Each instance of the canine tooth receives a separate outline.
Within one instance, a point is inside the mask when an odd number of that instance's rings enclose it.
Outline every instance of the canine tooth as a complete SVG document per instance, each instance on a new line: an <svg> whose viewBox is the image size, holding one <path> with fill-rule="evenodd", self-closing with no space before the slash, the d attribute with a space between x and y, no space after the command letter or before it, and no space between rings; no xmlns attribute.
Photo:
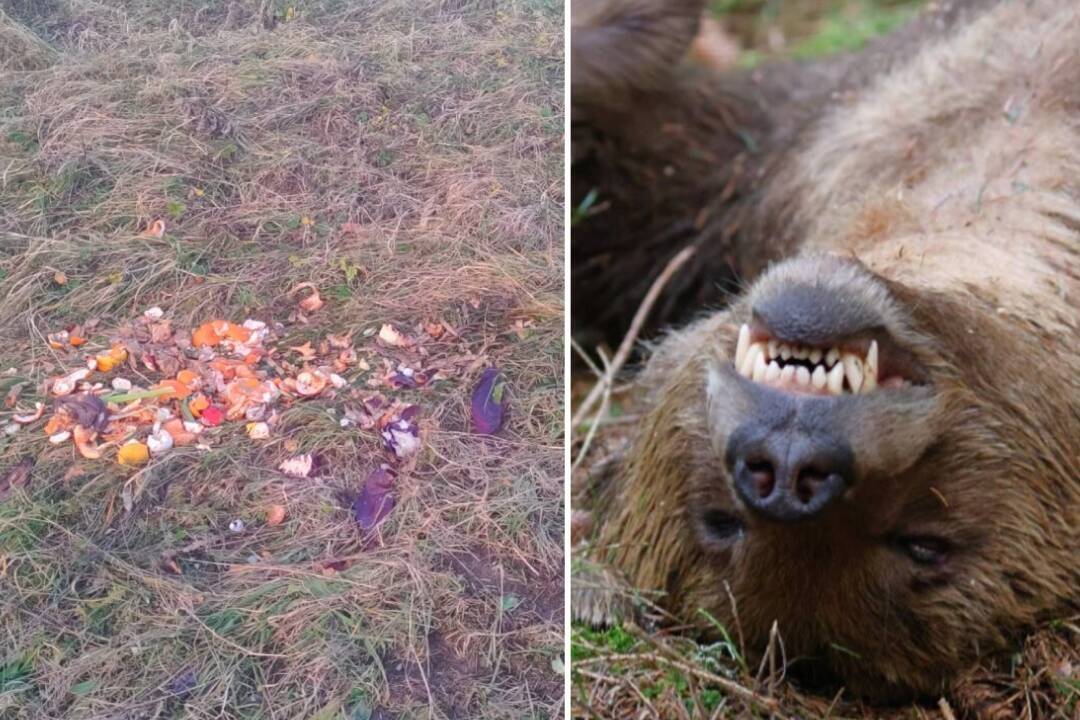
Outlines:
<svg viewBox="0 0 1080 720"><path fill-rule="evenodd" d="M878 345L875 339L871 343L866 360L865 375L863 392L868 392L875 389L877 386L879 363L878 356Z"/></svg>
<svg viewBox="0 0 1080 720"><path fill-rule="evenodd" d="M767 345L768 355L768 359L772 359L778 357L778 343L774 340L770 340Z"/></svg>
<svg viewBox="0 0 1080 720"><path fill-rule="evenodd" d="M827 385L830 393L834 395L840 395L843 390L844 368L843 364L837 363L833 367L828 373L827 380Z"/></svg>
<svg viewBox="0 0 1080 720"><path fill-rule="evenodd" d="M741 369L750 345L750 331L747 324L743 324L740 329L735 356L734 364L737 369Z"/></svg>
<svg viewBox="0 0 1080 720"><path fill-rule="evenodd" d="M807 386L810 384L810 371L804 366L798 366L796 373L796 380L800 385Z"/></svg>
<svg viewBox="0 0 1080 720"><path fill-rule="evenodd" d="M789 364L782 368L780 378L781 384L790 384L794 379L796 371L796 365Z"/></svg>
<svg viewBox="0 0 1080 720"><path fill-rule="evenodd" d="M781 370L779 364L774 360L768 364L765 376L765 382L771 384L775 383L781 377Z"/></svg>
<svg viewBox="0 0 1080 720"><path fill-rule="evenodd" d="M850 386L853 393L859 393L863 383L863 374L862 360L853 354L845 354L842 359L844 369Z"/></svg>
<svg viewBox="0 0 1080 720"><path fill-rule="evenodd" d="M823 365L817 365L811 376L812 386L818 389L822 389L826 386L827 374Z"/></svg>
<svg viewBox="0 0 1080 720"><path fill-rule="evenodd" d="M780 344L780 355L782 359L787 360L792 357L792 350L790 346L786 344Z"/></svg>
<svg viewBox="0 0 1080 720"><path fill-rule="evenodd" d="M831 367L835 365L839 359L840 355L839 350L835 347L831 347L825 357L825 361L827 366Z"/></svg>
<svg viewBox="0 0 1080 720"><path fill-rule="evenodd" d="M739 369L740 374L748 378L752 378L752 373L756 356L761 352L761 348L760 343L752 343L749 348L743 361Z"/></svg>
<svg viewBox="0 0 1080 720"><path fill-rule="evenodd" d="M767 370L767 366L764 353L759 351L755 356L752 379L756 382L760 382L764 380Z"/></svg>
<svg viewBox="0 0 1080 720"><path fill-rule="evenodd" d="M823 354L821 350L817 348L813 348L809 354L809 359L812 364L816 365L820 363L822 358Z"/></svg>

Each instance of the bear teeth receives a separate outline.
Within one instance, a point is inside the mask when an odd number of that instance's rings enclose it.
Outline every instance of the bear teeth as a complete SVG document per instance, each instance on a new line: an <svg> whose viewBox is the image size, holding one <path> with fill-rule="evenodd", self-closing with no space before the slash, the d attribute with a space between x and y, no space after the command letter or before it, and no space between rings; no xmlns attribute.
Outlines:
<svg viewBox="0 0 1080 720"><path fill-rule="evenodd" d="M878 389L879 373L879 352L877 340L871 341L865 355L845 350L838 346L823 348L781 342L774 339L754 340L748 324L743 324L740 329L734 359L734 366L740 374L753 381L785 389L811 393L838 395L845 393L862 394Z"/></svg>

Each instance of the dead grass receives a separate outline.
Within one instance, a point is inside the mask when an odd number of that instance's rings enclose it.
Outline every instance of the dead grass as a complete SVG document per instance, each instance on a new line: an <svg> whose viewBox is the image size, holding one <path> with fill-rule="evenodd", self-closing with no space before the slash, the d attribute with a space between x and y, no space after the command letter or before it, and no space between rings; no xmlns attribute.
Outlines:
<svg viewBox="0 0 1080 720"><path fill-rule="evenodd" d="M220 317L286 321L293 306L286 293L298 282L314 282L328 303L308 324L288 323L288 343L440 317L458 329L455 347L480 359L476 367L430 390L396 393L421 405L428 442L416 471L400 479L399 503L373 546L365 545L343 503L382 457L375 433L339 427L340 403L319 400L290 409L279 437L258 446L237 429L208 452L181 449L152 464L138 479L143 490L132 512L125 513L119 496L131 473L107 461L76 463L70 449L49 446L37 425L0 440L0 472L26 454L38 458L29 486L0 502L0 717L228 718L559 717L563 678L553 669L562 652L562 17L557 3L249 2L9 0L0 19L0 47L13 32L42 50L38 60L0 75L0 365L0 393L24 381L23 402L34 400L43 379L76 362L47 348L43 336L69 323L101 319L89 346L106 345L111 328L158 304L183 325ZM512 421L499 439L468 432L468 391L486 362L503 368L513 387ZM332 472L313 481L288 480L275 470L288 440L324 456ZM288 504L286 523L268 528L260 516L268 501ZM139 238L138 232L158 216L167 222L165 238ZM233 535L227 525L244 518L249 530ZM165 557L176 560L180 576L161 567Z"/></svg>

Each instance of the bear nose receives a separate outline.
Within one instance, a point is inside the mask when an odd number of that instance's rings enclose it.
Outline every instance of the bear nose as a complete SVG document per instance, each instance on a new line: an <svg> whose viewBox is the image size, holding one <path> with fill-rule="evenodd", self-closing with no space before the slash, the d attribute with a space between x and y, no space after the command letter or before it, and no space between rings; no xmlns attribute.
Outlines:
<svg viewBox="0 0 1080 720"><path fill-rule="evenodd" d="M794 427L776 429L751 421L739 428L729 439L727 454L733 476L736 493L749 508L768 519L784 522L805 520L819 514L842 494L851 483L853 455L848 445L830 434Z"/></svg>

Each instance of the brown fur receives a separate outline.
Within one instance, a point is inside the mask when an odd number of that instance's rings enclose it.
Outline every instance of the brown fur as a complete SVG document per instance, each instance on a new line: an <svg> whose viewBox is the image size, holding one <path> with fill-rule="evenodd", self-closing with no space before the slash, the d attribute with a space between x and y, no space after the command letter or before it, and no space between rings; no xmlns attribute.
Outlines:
<svg viewBox="0 0 1080 720"><path fill-rule="evenodd" d="M1010 647L1022 631L1080 604L1080 246L1080 7L1052 0L998 4L938 38L930 37L891 70L863 80L855 96L801 127L789 152L773 150L754 187L754 200L732 208L710 196L684 202L688 219L714 208L720 226L737 216L752 233L730 235L723 245L754 276L753 264L797 250L795 259L773 267L728 307L669 335L656 349L638 383L647 416L624 458L598 493L596 529L586 551L607 573L648 594L679 619L709 630L698 609L742 630L749 651L763 648L775 620L790 656L815 657L854 692L880 701L935 694L978 656ZM929 374L925 386L845 399L846 432L857 459L855 490L821 523L791 528L747 519L746 534L734 543L713 543L700 515L705 507L745 514L731 489L722 449L749 396L730 363L738 326L747 320L756 297L797 282L832 284L859 297ZM941 567L916 567L888 544L897 533L942 535L953 549ZM596 606L597 589L574 594L581 614Z"/></svg>

